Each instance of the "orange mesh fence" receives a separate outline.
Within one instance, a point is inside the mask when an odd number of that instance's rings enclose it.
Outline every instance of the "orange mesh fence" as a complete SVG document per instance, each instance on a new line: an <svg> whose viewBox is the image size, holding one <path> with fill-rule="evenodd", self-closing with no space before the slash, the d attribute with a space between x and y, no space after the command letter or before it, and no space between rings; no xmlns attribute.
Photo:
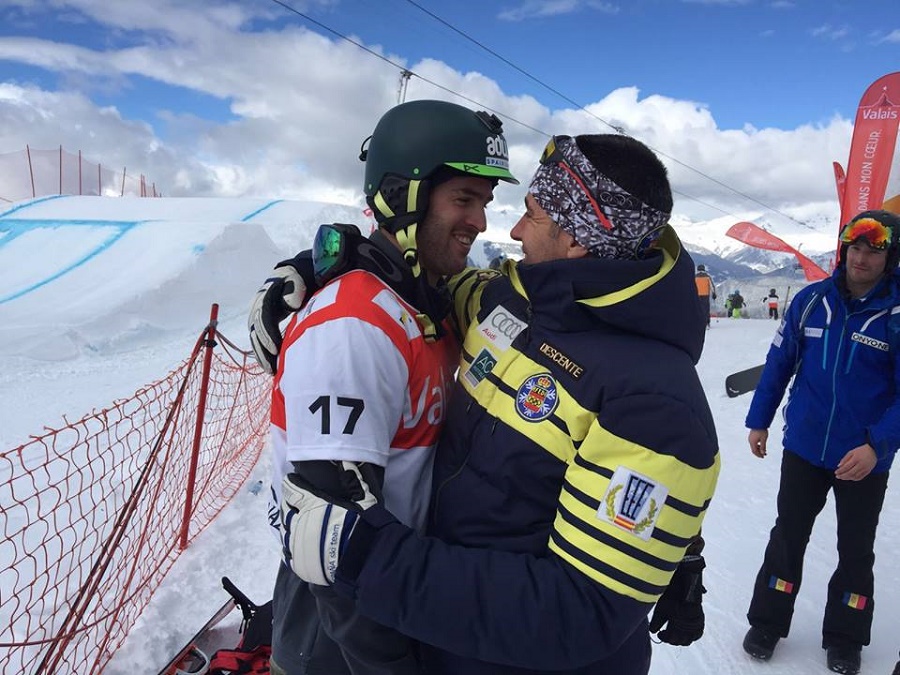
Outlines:
<svg viewBox="0 0 900 675"><path fill-rule="evenodd" d="M99 673L120 644L182 549L214 519L249 476L266 440L271 381L246 354L215 332L215 305L213 319L198 341L192 355L162 379L140 389L131 397L0 454L0 673ZM198 405L205 397L205 409Z"/></svg>
<svg viewBox="0 0 900 675"><path fill-rule="evenodd" d="M129 174L126 166L118 170L84 158L81 152L71 153L61 147L50 150L35 149L28 146L23 150L0 154L0 201L11 202L42 196L62 194L80 195L156 197L161 195L156 186L142 174Z"/></svg>

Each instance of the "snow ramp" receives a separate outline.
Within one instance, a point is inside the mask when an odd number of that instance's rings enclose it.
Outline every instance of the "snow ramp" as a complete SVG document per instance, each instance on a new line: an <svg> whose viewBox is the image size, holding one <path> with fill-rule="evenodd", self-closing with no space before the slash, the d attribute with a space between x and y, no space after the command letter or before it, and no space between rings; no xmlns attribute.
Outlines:
<svg viewBox="0 0 900 675"><path fill-rule="evenodd" d="M359 207L313 202L235 198L143 198L80 196L52 196L14 204L0 214L0 349L6 354L45 359L69 359L85 351L111 351L170 330L194 335L208 317L210 304L217 302L224 320L245 314L252 296L275 262L309 246L318 225L323 222L353 222L365 227L366 220Z"/></svg>

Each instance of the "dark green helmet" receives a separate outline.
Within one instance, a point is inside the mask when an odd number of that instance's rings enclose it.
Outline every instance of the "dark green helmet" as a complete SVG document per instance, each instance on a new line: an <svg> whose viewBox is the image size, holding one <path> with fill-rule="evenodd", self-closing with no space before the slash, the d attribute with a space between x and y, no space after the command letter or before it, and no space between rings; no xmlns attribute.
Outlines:
<svg viewBox="0 0 900 675"><path fill-rule="evenodd" d="M373 197L379 191L386 176L392 175L407 180L425 180L443 165L469 175L518 183L509 170L508 146L502 132L502 123L496 116L483 111L475 112L457 104L434 100L419 100L401 104L387 111L379 121L362 156L366 163L364 190L367 197Z"/></svg>
<svg viewBox="0 0 900 675"><path fill-rule="evenodd" d="M366 162L364 190L367 202L380 226L395 235L405 261L421 285L428 286L422 274L416 240L418 227L426 215L432 188L446 178L461 175L518 183L509 170L508 146L502 132L502 122L494 115L483 111L475 112L457 104L433 100L420 100L401 104L389 110L381 117L359 157ZM440 317L421 306L425 313L418 315L425 323L424 333L427 341L440 337Z"/></svg>

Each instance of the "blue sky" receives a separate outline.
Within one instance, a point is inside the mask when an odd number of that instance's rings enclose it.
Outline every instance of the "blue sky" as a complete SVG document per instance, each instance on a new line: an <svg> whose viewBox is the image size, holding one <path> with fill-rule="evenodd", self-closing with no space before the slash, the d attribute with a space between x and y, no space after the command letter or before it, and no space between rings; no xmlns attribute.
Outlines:
<svg viewBox="0 0 900 675"><path fill-rule="evenodd" d="M510 93L527 93L554 107L565 102L421 10L427 10L578 103L586 104L621 86L637 86L641 91L707 103L722 128L739 128L745 124L785 128L825 121L836 113L852 118L856 105L852 94L884 74L900 69L900 7L895 0L803 0L774 2L770 0L623 0L619 2L593 2L585 0L543 0L440 3L432 0L347 0L329 7L304 12L341 33L356 35L412 58L436 57L464 70L478 70L497 80Z"/></svg>
<svg viewBox="0 0 900 675"><path fill-rule="evenodd" d="M676 209L694 219L754 217L755 211L798 221L831 216L835 194L830 162L846 162L856 107L863 90L878 77L900 69L900 17L896 0L792 0L510 0L448 3L431 0L164 0L110 3L105 0L4 0L0 5L0 155L30 147L78 149L105 165L138 167L170 195L252 196L316 198L351 203L360 201L358 147L384 110L397 103L400 67L414 71L406 98L441 98L497 111L505 121L514 167L526 182L548 134L611 132L607 122L644 141L664 157L676 192ZM500 187L496 203L520 209L523 188ZM892 177L891 194L900 190L899 175Z"/></svg>

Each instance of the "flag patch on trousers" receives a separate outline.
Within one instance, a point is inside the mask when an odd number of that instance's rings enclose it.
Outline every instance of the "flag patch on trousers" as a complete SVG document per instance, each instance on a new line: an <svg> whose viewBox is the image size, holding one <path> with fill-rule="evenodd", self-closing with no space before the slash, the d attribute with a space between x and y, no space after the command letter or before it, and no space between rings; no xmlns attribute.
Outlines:
<svg viewBox="0 0 900 675"><path fill-rule="evenodd" d="M769 588L789 594L793 594L794 587L793 583L779 578L774 575L770 577L769 584Z"/></svg>
<svg viewBox="0 0 900 675"><path fill-rule="evenodd" d="M845 592L843 595L842 602L853 609L862 610L865 608L868 600L866 596L860 595L855 593Z"/></svg>

